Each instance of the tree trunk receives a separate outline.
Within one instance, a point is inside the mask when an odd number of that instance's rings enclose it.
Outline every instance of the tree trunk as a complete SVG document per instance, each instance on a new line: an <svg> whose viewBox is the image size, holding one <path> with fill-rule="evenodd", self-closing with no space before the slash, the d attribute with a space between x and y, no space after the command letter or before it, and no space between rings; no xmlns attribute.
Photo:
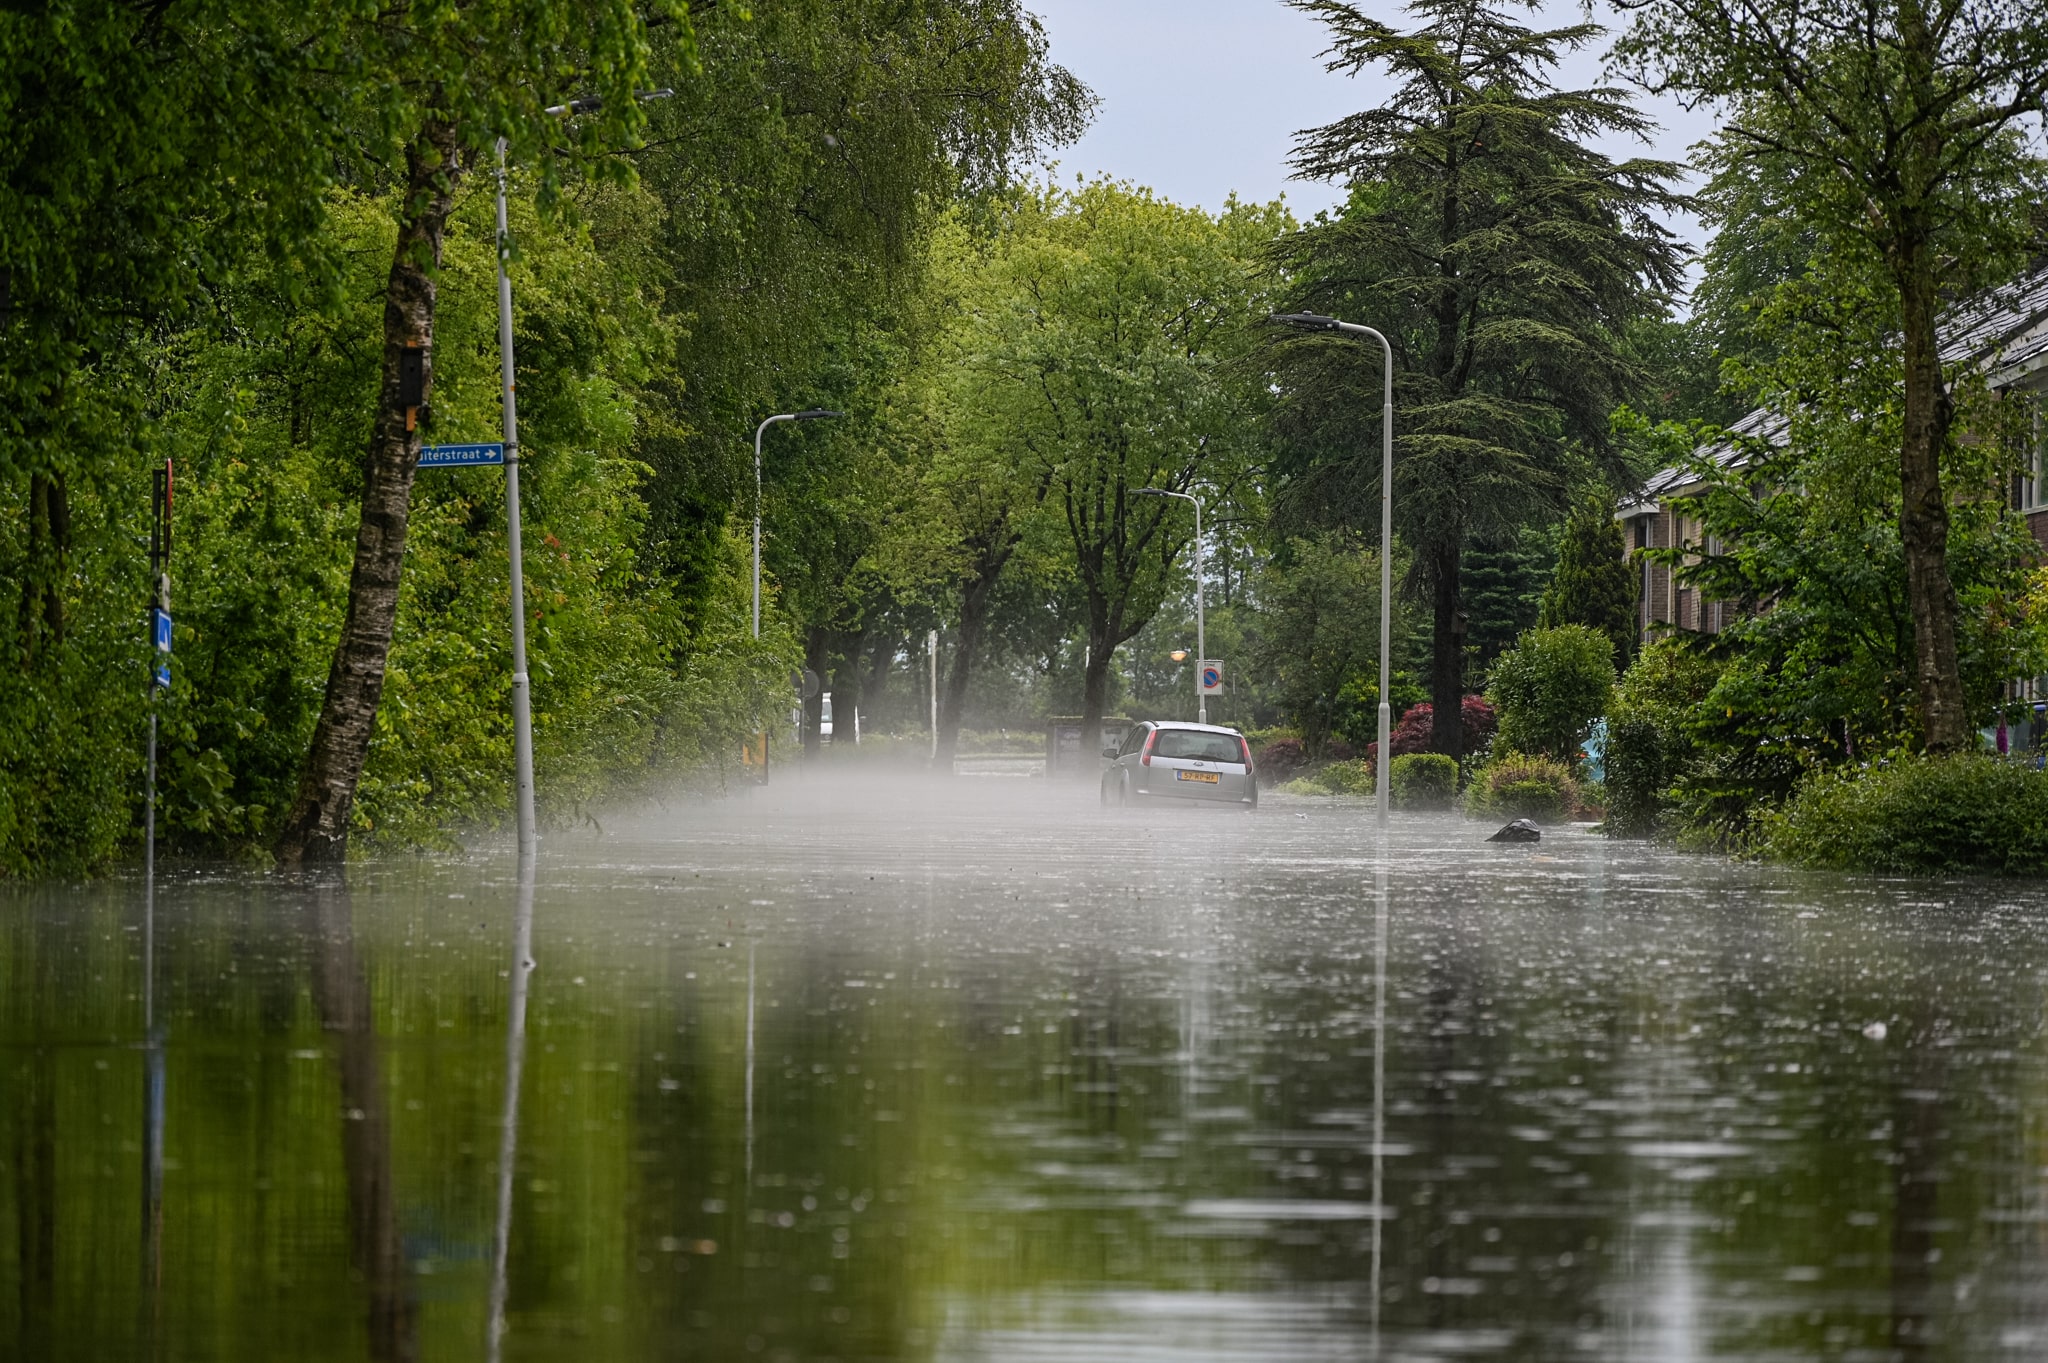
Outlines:
<svg viewBox="0 0 2048 1363"><path fill-rule="evenodd" d="M806 635L805 667L820 679L819 691L803 699L804 730L802 738L802 750L807 759L819 756L822 743L823 688L827 670L829 634L823 627L812 627Z"/></svg>
<svg viewBox="0 0 2048 1363"><path fill-rule="evenodd" d="M27 526L27 551L19 614L19 632L25 659L32 660L37 652L39 639L46 636L52 644L62 643L65 623L63 588L71 539L67 484L61 476L35 473L30 480Z"/></svg>
<svg viewBox="0 0 2048 1363"><path fill-rule="evenodd" d="M1431 674L1432 716L1431 751L1457 759L1463 757L1462 709L1465 630L1460 598L1461 545L1455 537L1436 548L1431 573L1434 611Z"/></svg>
<svg viewBox="0 0 2048 1363"><path fill-rule="evenodd" d="M1114 634L1105 611L1091 609L1088 633L1088 649L1084 669L1081 752L1084 759L1092 758L1101 745L1102 721L1105 715L1114 647ZM1083 760L1082 772L1095 771L1094 762Z"/></svg>
<svg viewBox="0 0 2048 1363"><path fill-rule="evenodd" d="M892 673L895 656L902 643L901 636L891 630L873 634L874 642L868 652L861 689L865 704L879 711Z"/></svg>
<svg viewBox="0 0 2048 1363"><path fill-rule="evenodd" d="M1016 539L1006 533L1001 544L987 547L977 558L975 575L962 592L956 647L950 665L945 672L939 711L936 764L942 770L950 770L964 716L964 705L972 670L996 585L1015 547Z"/></svg>
<svg viewBox="0 0 2048 1363"><path fill-rule="evenodd" d="M400 355L409 345L421 348L427 356L427 392L430 397L436 288L432 272L439 266L443 234L460 171L454 128L434 123L423 130L407 150L408 182L386 294L381 390L366 457L362 505L345 621L328 680L324 701L295 799L280 832L278 854L286 863L339 861L345 857L353 799L374 728L395 621L412 483L419 451L419 431L407 429L407 413L400 404Z"/></svg>
<svg viewBox="0 0 2048 1363"><path fill-rule="evenodd" d="M1914 1029L1919 1035L1901 1038L1899 1073L1892 1077L1890 1159L1893 1201L1890 1220L1889 1302L1893 1357L1905 1360L1923 1360L1932 1353L1929 1329L1936 1307L1936 1269L1944 1167L1949 1139L1945 1105L1930 1096L1945 1091L1950 1074L1944 1050L1923 1008Z"/></svg>
<svg viewBox="0 0 2048 1363"><path fill-rule="evenodd" d="M1936 332L1937 296L1929 250L1925 244L1903 246L1894 257L1901 297L1904 380L1900 528L1906 562L1908 598L1913 621L1916 683L1924 748L1933 753L1958 751L1968 746L1969 736L1956 642L1956 600L1946 560L1949 521L1938 462L1948 438L1953 417L1953 402L1942 377Z"/></svg>
<svg viewBox="0 0 2048 1363"><path fill-rule="evenodd" d="M970 614L963 605L962 618L958 627L956 644L950 664L944 669L938 716L937 747L934 765L943 771L949 770L957 750L959 735L963 721L965 700L984 616L980 614Z"/></svg>
<svg viewBox="0 0 2048 1363"><path fill-rule="evenodd" d="M867 630L839 633L830 656L836 660L832 670L831 690L834 706L833 744L858 745L860 731L859 718L864 700L864 656Z"/></svg>

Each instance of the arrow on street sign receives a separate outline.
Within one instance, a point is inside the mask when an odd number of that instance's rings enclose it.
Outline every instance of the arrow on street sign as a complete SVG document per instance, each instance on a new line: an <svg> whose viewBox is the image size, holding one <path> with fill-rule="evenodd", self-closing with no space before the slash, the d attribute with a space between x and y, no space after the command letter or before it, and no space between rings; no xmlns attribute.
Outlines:
<svg viewBox="0 0 2048 1363"><path fill-rule="evenodd" d="M418 461L419 467L502 466L505 462L505 446L499 442L423 446Z"/></svg>

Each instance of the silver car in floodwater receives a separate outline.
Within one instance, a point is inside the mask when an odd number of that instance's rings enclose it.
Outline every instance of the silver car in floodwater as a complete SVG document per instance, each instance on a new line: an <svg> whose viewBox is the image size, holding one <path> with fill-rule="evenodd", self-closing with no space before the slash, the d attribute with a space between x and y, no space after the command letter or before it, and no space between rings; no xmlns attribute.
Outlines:
<svg viewBox="0 0 2048 1363"><path fill-rule="evenodd" d="M1174 799L1256 808L1258 796L1249 743L1239 731L1226 727L1167 721L1135 723L1117 746L1102 750L1109 764L1102 774L1100 792L1104 806L1125 806Z"/></svg>

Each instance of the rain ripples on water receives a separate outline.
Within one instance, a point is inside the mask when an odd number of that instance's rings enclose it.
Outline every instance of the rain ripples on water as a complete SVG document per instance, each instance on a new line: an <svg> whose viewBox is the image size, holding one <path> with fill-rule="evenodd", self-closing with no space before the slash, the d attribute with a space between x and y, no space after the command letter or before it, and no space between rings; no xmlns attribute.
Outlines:
<svg viewBox="0 0 2048 1363"><path fill-rule="evenodd" d="M1536 846L1498 846L1455 818L1398 820L1385 852L1360 805L1271 799L1261 811L1103 814L1088 789L992 778L931 786L799 780L549 840L525 892L510 854L361 863L341 881L177 867L157 889L150 1025L145 1026L139 884L6 889L0 918L0 1357L28 1359L1302 1359L1983 1359L2048 1353L2048 1100L2041 1057L2048 893L2031 885L1799 875L1556 831Z"/></svg>

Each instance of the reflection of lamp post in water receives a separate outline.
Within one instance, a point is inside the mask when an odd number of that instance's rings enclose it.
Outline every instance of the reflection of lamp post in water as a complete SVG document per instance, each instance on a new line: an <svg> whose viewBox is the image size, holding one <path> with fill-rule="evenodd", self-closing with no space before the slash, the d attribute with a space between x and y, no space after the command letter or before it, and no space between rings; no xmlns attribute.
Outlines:
<svg viewBox="0 0 2048 1363"><path fill-rule="evenodd" d="M1385 1217L1383 1172L1385 1136L1385 1087L1386 963L1388 940L1387 850L1383 843L1376 873L1374 1032L1370 1277L1370 1320L1372 1355L1378 1358L1381 1317L1382 1229Z"/></svg>
<svg viewBox="0 0 2048 1363"><path fill-rule="evenodd" d="M531 953L534 877L533 857L520 858L518 894L511 961L508 1009L504 1100L498 1163L497 1204L494 1224L487 1352L490 1363L496 1363L501 1356L508 1288L509 1238L524 1050L529 977L535 965Z"/></svg>
<svg viewBox="0 0 2048 1363"><path fill-rule="evenodd" d="M748 950L748 967L745 1046L744 1143L745 1187L751 1188L754 1151L754 1072L755 1050L755 944L750 940Z"/></svg>

